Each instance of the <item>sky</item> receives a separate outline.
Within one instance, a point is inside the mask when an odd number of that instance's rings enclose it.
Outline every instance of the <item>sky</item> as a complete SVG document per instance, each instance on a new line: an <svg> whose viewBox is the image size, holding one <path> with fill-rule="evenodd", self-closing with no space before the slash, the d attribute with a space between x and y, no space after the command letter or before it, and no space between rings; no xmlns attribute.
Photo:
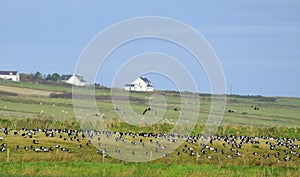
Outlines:
<svg viewBox="0 0 300 177"><path fill-rule="evenodd" d="M127 19L145 16L160 16L174 19L190 26L199 32L207 41L215 52L223 68L227 89L227 93L249 95L280 96L300 97L300 1L296 0L229 0L223 1L217 0L205 1L191 0L187 1L159 0L146 1L142 0L81 1L61 0L47 0L43 1L33 0L22 1L10 0L0 0L0 70L16 70L22 73L34 73L38 71L44 74L57 72L61 74L67 74L75 72L76 65L82 53L91 40L98 34L114 24ZM187 68L197 83L200 92L210 93L210 85L205 71L193 63L193 57L186 51L168 41L149 39L143 39L130 42L116 49L108 58L98 73L96 82L108 86L112 85L113 78L121 65L138 54L152 51L166 53L179 59ZM162 75L150 73L146 75L151 79L156 89L176 90L176 84ZM136 78L128 78L129 81Z"/></svg>

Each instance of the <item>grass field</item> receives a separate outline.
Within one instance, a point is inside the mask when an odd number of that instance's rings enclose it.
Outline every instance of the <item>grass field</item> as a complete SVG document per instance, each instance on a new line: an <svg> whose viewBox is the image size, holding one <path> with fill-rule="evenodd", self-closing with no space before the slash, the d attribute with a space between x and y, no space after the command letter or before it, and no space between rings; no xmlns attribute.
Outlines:
<svg viewBox="0 0 300 177"><path fill-rule="evenodd" d="M284 176L291 177L299 175L299 168L289 167L279 167L275 168L271 167L264 167L254 166L250 167L244 166L227 166L221 167L213 165L179 165L154 164L146 163L139 164L133 163L104 163L82 162L71 163L67 162L52 163L48 162L37 163L33 162L18 162L14 163L8 162L0 163L0 168L6 170L1 170L0 175L3 176L74 176L190 176L194 177L203 176L257 176L257 177L264 176Z"/></svg>
<svg viewBox="0 0 300 177"><path fill-rule="evenodd" d="M296 156L300 153L299 147L293 150L296 154L284 154L292 148L276 146L273 151L268 150L270 145L278 143L278 139L287 144L289 143L300 147L300 127L300 98L250 96L228 95L223 121L215 134L221 136L231 135L238 136L250 136L261 144L257 144L244 143L242 148L231 152L229 144L225 148L222 140L216 141L209 146L218 150L218 152L207 151L205 155L197 155L201 151L200 140L196 144L185 142L166 157L160 158L150 162L142 163L129 163L110 157L104 157L104 153L97 153L97 148L92 145L87 146L88 138L80 139L80 142L69 140L69 136L64 133L55 133L53 137L45 137L41 129L67 129L78 130L82 127L75 117L72 99L72 87L64 85L48 85L24 83L2 82L0 86L0 127L9 129L9 135L4 135L4 129L0 130L0 135L3 139L0 144L7 143L6 151L0 153L1 176L111 176L250 176L299 176L300 157ZM180 107L180 96L178 92L164 91L156 91L155 94L163 95L167 103L167 107L161 120L152 126L142 127L130 125L118 118L118 113L115 109L110 98L111 93L109 89L103 88L96 88L95 92L97 101L97 107L103 118L103 123L112 131L139 133L143 132L162 133L168 133L174 126L180 114L172 109ZM202 133L209 115L211 103L211 97L207 94L199 94L200 106L198 120L191 134L196 136ZM153 93L130 93L130 102L134 111L140 114L149 106L149 100ZM31 150L25 151L23 147L32 145L32 139L40 140L41 145L48 147L53 147L55 150L45 153ZM24 133L21 128L36 129L37 134L31 139L12 134L15 132ZM192 147L197 154L192 156L181 151ZM67 152L54 148L57 144L71 150ZM103 146L111 147L109 139L102 142ZM93 113L83 115L92 119L97 119ZM133 141L132 136L124 136L125 141ZM280 162L273 156L280 151ZM283 138L289 138L294 139L292 143ZM157 139L161 144L165 143L163 139ZM237 151L242 154L241 158L236 155ZM255 151L260 155L255 156L251 153ZM143 142L149 141L149 138L143 138ZM234 157L226 159L225 154ZM285 162L284 157L292 159ZM271 140L264 137L271 137L276 138ZM222 148L224 155L219 153ZM237 143L243 141L237 138ZM269 153L269 158L263 158ZM102 141L106 136L101 136ZM255 111L254 107L260 108ZM150 112L149 116L155 115ZM150 147L151 143L145 144ZM17 144L20 148L16 149ZM78 148L81 143L82 147Z"/></svg>

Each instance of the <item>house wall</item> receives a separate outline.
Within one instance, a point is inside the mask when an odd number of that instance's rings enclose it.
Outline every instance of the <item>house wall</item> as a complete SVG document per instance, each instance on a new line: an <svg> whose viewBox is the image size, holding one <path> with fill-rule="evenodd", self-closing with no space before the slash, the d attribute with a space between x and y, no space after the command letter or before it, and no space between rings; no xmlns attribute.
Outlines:
<svg viewBox="0 0 300 177"><path fill-rule="evenodd" d="M149 92L153 92L154 90L154 88L152 87L146 87L146 91Z"/></svg>
<svg viewBox="0 0 300 177"><path fill-rule="evenodd" d="M150 92L154 91L154 88L152 87L148 87L146 82L140 78L137 78L137 79L133 81L130 85L125 85L124 90L129 91L135 91Z"/></svg>
<svg viewBox="0 0 300 177"><path fill-rule="evenodd" d="M130 86L124 86L124 90L126 91L130 91Z"/></svg>
<svg viewBox="0 0 300 177"><path fill-rule="evenodd" d="M16 75L0 75L0 78L7 80L11 80L17 82L21 81L20 80L20 77L18 72Z"/></svg>
<svg viewBox="0 0 300 177"><path fill-rule="evenodd" d="M129 85L125 85L124 90L127 91L134 91L134 86L131 86L131 84Z"/></svg>
<svg viewBox="0 0 300 177"><path fill-rule="evenodd" d="M134 90L137 91L146 91L147 89L146 90L147 85L141 78L137 78L133 83L135 85Z"/></svg>

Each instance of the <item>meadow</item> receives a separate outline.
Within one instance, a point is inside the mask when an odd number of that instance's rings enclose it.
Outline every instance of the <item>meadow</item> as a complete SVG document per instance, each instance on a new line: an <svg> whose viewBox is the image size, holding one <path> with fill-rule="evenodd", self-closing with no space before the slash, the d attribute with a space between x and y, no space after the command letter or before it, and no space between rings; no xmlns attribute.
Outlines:
<svg viewBox="0 0 300 177"><path fill-rule="evenodd" d="M149 162L141 163L127 162L113 158L98 150L104 148L88 144L89 138L78 138L84 133L79 131L78 136L72 133L71 138L80 139L76 141L70 140L70 135L64 132L57 132L57 130L79 130L83 127L75 118L72 97L72 87L67 85L53 85L30 83L17 83L5 81L0 82L0 138L0 144L6 143L6 150L0 153L1 176L132 176L274 176L299 176L300 156L299 128L300 122L300 98L228 95L224 116L220 126L215 133L220 139L210 137L214 142L210 144L205 154L200 153L203 148L199 140L195 143L185 142L166 157L162 157ZM95 92L98 110L104 120L104 124L113 132L130 132L134 134L143 132L157 134L168 133L173 128L180 113L173 110L180 107L180 93L172 91L155 91L155 94L163 95L167 103L167 107L162 119L154 125L146 127L141 127L130 125L119 119L117 111L112 103L110 88L96 87ZM191 135L196 137L203 133L209 114L211 103L211 94L199 94L200 102L199 116ZM134 111L140 114L149 106L149 99L154 93L143 93L131 92L130 97L130 102ZM52 147L53 151L41 152L35 152L36 145L30 149L33 139L40 141L39 146ZM231 150L232 144L224 145L224 136L231 136L227 139L233 142L232 136L236 136L236 144L241 143L244 147ZM122 137L127 141L144 141L146 145L150 145L148 137L141 137L135 140L130 135ZM270 151L271 147L279 142L295 147L292 151L297 154L290 154L286 151L291 151L291 147L281 146L276 146L274 150ZM20 135L24 133L29 133L30 129L36 132L31 139ZM44 128L53 131L53 137L45 136ZM70 150L69 152L54 147L58 144ZM249 143L242 140L239 136L251 137ZM102 142L103 146L110 147L109 139ZM164 139L154 139L164 144ZM280 158L275 158L276 153L281 153ZM98 118L94 115L85 115L93 118ZM250 144L256 140L260 144ZM9 130L9 134L5 134L5 130ZM100 135L102 140L107 137ZM259 155L252 155L255 151ZM154 115L150 111L149 116ZM27 146L29 150L23 150ZM287 162L283 159L288 157Z"/></svg>

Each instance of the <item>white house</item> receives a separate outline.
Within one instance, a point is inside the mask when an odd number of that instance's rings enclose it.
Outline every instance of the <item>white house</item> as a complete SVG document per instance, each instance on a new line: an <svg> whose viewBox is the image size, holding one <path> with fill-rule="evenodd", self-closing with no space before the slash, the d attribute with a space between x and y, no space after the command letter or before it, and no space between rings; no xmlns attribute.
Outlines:
<svg viewBox="0 0 300 177"><path fill-rule="evenodd" d="M19 82L20 80L19 72L17 71L0 71L0 78L7 80L16 81L14 82Z"/></svg>
<svg viewBox="0 0 300 177"><path fill-rule="evenodd" d="M155 89L154 88L151 81L149 80L145 77L139 77L130 84L126 84L124 88L124 90L129 91L136 91L151 92Z"/></svg>
<svg viewBox="0 0 300 177"><path fill-rule="evenodd" d="M84 86L86 85L86 81L84 80L83 76L77 75L78 74L75 74L71 75L62 75L61 78L61 82L64 82L72 85L79 86Z"/></svg>

